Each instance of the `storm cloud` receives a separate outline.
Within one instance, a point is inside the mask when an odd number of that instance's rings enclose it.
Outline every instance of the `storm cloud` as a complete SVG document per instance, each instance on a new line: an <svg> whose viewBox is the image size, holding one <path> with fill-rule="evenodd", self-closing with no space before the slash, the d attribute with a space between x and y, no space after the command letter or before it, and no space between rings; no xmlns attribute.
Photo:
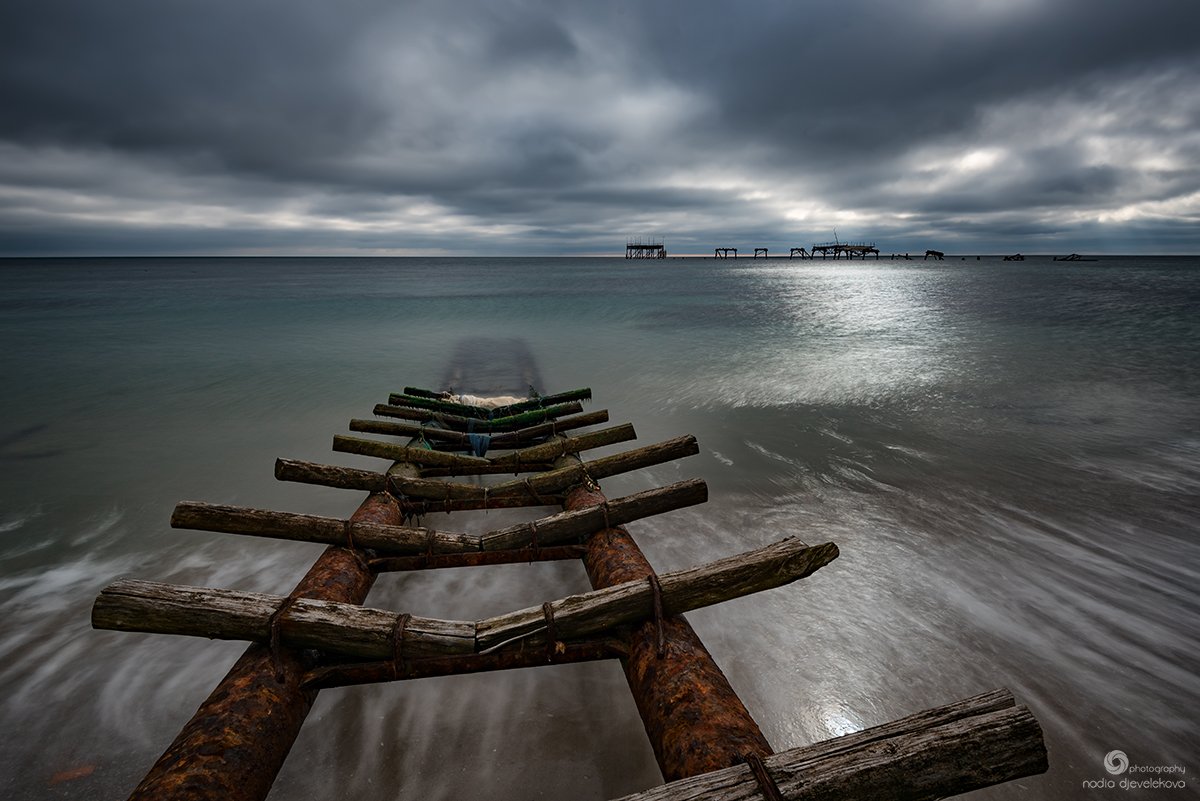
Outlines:
<svg viewBox="0 0 1200 801"><path fill-rule="evenodd" d="M249 253L620 254L627 235L663 235L671 252L704 253L719 245L781 249L839 237L873 239L887 252L935 247L954 252L1200 252L1200 7L1188 0L1014 0L879 2L428 3L122 0L13 0L0 9L0 255Z"/></svg>

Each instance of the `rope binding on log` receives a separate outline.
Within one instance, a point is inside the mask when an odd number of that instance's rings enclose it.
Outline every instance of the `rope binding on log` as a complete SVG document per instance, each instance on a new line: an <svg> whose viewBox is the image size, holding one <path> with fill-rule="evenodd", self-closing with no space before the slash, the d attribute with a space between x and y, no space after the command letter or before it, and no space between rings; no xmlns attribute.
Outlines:
<svg viewBox="0 0 1200 801"><path fill-rule="evenodd" d="M653 606L653 613L656 627L657 639L657 655L660 659L665 653L665 635L661 585L656 574L652 573L647 577L652 592Z"/></svg>
<svg viewBox="0 0 1200 801"><path fill-rule="evenodd" d="M538 493L531 483L530 479L527 477L523 479L523 484L533 499L538 502L539 505L547 505L542 497Z"/></svg>
<svg viewBox="0 0 1200 801"><path fill-rule="evenodd" d="M531 535L531 543L529 547L530 553L530 565L540 555L540 546L538 540L537 524L535 520L531 520L529 524Z"/></svg>
<svg viewBox="0 0 1200 801"><path fill-rule="evenodd" d="M280 624L282 618L295 602L299 596L294 593L284 598L268 620L268 627L269 635L268 646L271 656L276 682L282 684L285 678L284 666L282 661Z"/></svg>
<svg viewBox="0 0 1200 801"><path fill-rule="evenodd" d="M559 639L556 627L552 603L550 602L544 602L542 606L543 614L546 621L547 638L546 653L547 662L553 662L556 655L561 654L565 652L565 644Z"/></svg>
<svg viewBox="0 0 1200 801"><path fill-rule="evenodd" d="M403 674L404 664L403 657L404 635L405 630L412 616L409 612L399 615L392 633L392 653L391 672L394 680Z"/></svg>

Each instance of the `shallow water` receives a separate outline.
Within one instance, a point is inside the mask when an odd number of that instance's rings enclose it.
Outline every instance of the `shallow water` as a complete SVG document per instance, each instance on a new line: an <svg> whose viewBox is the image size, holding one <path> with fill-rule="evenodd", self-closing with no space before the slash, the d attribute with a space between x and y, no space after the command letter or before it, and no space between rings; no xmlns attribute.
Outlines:
<svg viewBox="0 0 1200 801"><path fill-rule="evenodd" d="M173 503L186 499L347 516L360 494L274 482L275 456L378 467L378 460L329 454L330 436L405 384L436 385L460 339L489 336L503 353L521 339L534 354L547 392L588 385L615 422L633 421L643 444L688 432L700 438L699 457L604 482L610 497L693 475L709 481L710 503L629 527L659 571L687 566L790 536L838 543L843 556L804 582L688 615L777 750L813 742L998 686L1009 686L1046 728L1051 772L979 794L987 798L1093 798L1081 782L1104 777L1103 754L1121 748L1135 764L1199 766L1198 750L1200 575L1200 260L1112 258L1090 263L748 261L239 259L0 261L0 476L0 749L0 791L9 799L119 797L132 788L244 647L240 644L90 630L89 607L98 590L118 575L286 594L321 548L168 529ZM323 692L272 794L272 798L449 798L486 792L494 798L611 798L661 781L619 668L608 662ZM536 564L381 577L368 603L440 617L475 618L587 589L578 564ZM453 523L484 531L513 517L494 512Z"/></svg>

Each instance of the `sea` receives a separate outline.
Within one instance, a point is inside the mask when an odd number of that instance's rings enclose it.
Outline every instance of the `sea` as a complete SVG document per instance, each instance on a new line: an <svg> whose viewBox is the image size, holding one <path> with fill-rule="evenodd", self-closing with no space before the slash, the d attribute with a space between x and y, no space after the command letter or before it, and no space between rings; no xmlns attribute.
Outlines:
<svg viewBox="0 0 1200 801"><path fill-rule="evenodd" d="M828 739L998 687L1008 687L1043 726L1050 772L979 792L983 799L1188 798L1200 780L1200 257L1112 257L1084 263L969 257L936 262L565 258L141 258L0 260L0 711L0 795L7 799L125 798L246 646L238 642L92 630L89 609L101 589L120 576L286 595L320 553L320 546L169 528L174 503L191 500L348 517L363 493L275 481L272 464L280 457L382 469L379 459L331 453L331 436L407 385L438 389L456 352L501 360L530 353L544 394L587 386L613 422L633 422L641 445L693 433L700 455L603 481L610 498L696 476L708 481L709 502L628 526L659 573L688 567L788 538L839 545L840 558L803 581L686 615L777 751ZM610 799L662 783L618 663L602 662L322 691L270 795L276 799ZM388 574L378 580L367 605L433 617L475 620L589 589L582 567L573 561ZM1092 790L1115 749L1136 766L1182 767L1189 790ZM528 510L427 516L439 529L483 531L529 517Z"/></svg>

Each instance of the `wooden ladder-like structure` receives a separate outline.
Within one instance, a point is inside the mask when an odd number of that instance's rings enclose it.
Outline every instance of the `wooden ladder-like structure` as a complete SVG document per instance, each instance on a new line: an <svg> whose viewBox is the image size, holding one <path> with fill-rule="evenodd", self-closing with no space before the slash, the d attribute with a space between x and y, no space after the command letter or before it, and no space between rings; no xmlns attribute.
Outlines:
<svg viewBox="0 0 1200 801"><path fill-rule="evenodd" d="M666 784L628 799L695 799L849 797L937 798L1045 771L1047 762L1040 726L1007 690L997 690L842 737L776 754L682 613L807 577L839 555L833 542L810 546L793 538L694 568L657 575L623 525L707 500L705 482L695 479L608 500L597 482L608 477L699 453L695 437L682 437L586 461L583 452L635 439L631 424L578 433L608 420L607 411L582 412L588 388L490 408L457 402L440 393L410 387L374 408L377 419L351 420L351 431L409 438L407 444L337 435L333 450L390 459L392 466L382 472L279 459L276 478L369 492L349 520L183 501L172 514L172 527L323 543L326 550L289 595L270 595L123 579L106 586L92 607L95 628L247 640L252 643L135 790L133 799L264 799L319 690L331 687L613 658L620 659ZM444 620L362 606L380 572L553 560L581 558L594 590L476 621ZM412 525L429 512L557 505L562 511L480 535ZM491 484L447 481L445 477L515 474L513 479Z"/></svg>

